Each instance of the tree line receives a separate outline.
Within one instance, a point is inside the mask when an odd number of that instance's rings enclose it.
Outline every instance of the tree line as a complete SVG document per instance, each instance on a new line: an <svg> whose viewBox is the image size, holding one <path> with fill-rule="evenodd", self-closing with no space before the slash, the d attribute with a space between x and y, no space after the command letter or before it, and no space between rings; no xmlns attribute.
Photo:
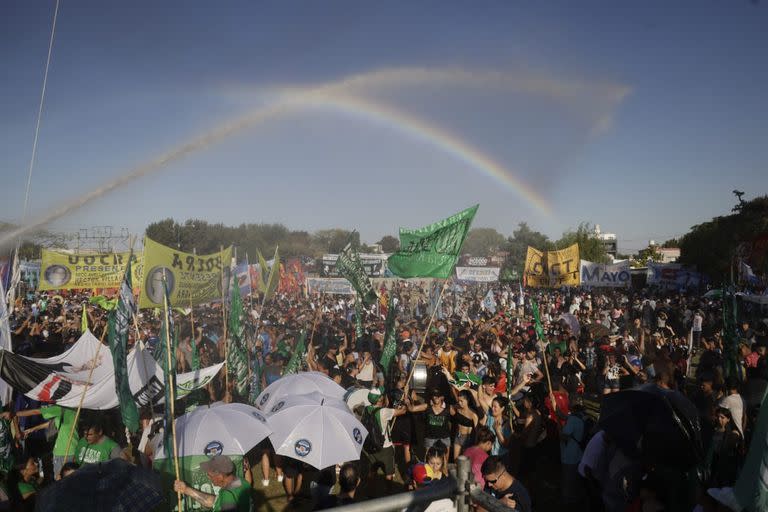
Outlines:
<svg viewBox="0 0 768 512"><path fill-rule="evenodd" d="M279 223L244 223L237 226L227 226L221 223L210 223L201 219L191 219L181 222L170 218L150 223L145 232L147 236L160 243L186 252L211 253L223 246L236 245L241 261L246 255L255 262L257 249L268 259L279 244L281 256L317 258L327 253L338 253L350 240L356 249L362 252L373 252L374 248L361 242L359 233L344 229L328 229L312 232L291 229ZM768 196L761 196L749 201L740 201L729 215L720 216L692 227L689 232L679 239L666 241L661 247L681 247L680 262L710 277L713 283L726 282L730 277L730 273L739 257L749 258L755 272L768 273L768 259L765 254L756 256L752 248L756 240L768 237ZM488 256L501 253L506 255L504 267L507 272L522 274L528 246L543 250L558 250L578 242L582 259L604 263L609 261L602 242L595 236L593 226L585 222L563 233L559 239L553 240L543 233L534 230L525 222L520 222L509 237L492 228L477 227L469 231L462 253L476 256ZM22 259L39 259L41 248L67 248L72 239L46 230L38 230L24 240L20 252ZM392 235L384 235L376 242L386 254L399 249L399 239ZM0 233L14 229L12 224L0 222ZM648 249L634 259L653 258Z"/></svg>

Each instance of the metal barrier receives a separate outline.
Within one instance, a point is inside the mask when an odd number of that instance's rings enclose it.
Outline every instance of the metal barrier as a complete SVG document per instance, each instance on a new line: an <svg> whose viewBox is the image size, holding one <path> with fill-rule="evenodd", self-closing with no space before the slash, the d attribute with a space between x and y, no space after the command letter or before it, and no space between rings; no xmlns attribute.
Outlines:
<svg viewBox="0 0 768 512"><path fill-rule="evenodd" d="M425 505L440 499L453 499L457 512L468 512L470 508L470 501L476 503L489 512L510 512L509 508L485 492L478 486L473 484L474 480L469 459L461 455L457 460L457 464L451 468L449 477L440 482L435 483L427 487L414 491L402 493L333 508L327 510L339 512L383 512L409 510L416 506Z"/></svg>

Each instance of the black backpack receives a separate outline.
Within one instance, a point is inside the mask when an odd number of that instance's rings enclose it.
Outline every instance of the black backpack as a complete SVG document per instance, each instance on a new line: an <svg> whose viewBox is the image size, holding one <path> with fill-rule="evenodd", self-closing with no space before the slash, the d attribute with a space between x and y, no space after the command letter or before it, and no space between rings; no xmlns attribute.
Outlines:
<svg viewBox="0 0 768 512"><path fill-rule="evenodd" d="M372 406L368 406L364 410L361 420L361 422L368 431L368 435L365 440L363 447L366 452L370 454L379 452L383 447L385 439L384 433L376 417L376 413L381 409Z"/></svg>

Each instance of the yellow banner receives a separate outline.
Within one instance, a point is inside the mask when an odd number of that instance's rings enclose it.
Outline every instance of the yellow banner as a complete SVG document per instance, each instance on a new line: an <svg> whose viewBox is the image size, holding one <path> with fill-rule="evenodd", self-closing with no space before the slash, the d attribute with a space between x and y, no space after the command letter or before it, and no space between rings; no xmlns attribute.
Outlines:
<svg viewBox="0 0 768 512"><path fill-rule="evenodd" d="M140 308L163 307L163 273L168 284L171 307L186 307L220 300L228 288L232 250L231 246L223 251L206 255L198 255L182 252L162 245L145 237L144 246L145 277L142 283L139 305Z"/></svg>
<svg viewBox="0 0 768 512"><path fill-rule="evenodd" d="M40 275L39 290L111 288L119 288L130 253L74 254L43 249ZM142 260L141 255L133 254L132 281L135 287L141 282L142 272Z"/></svg>
<svg viewBox="0 0 768 512"><path fill-rule="evenodd" d="M545 253L529 246L527 252L524 274L526 286L535 287L544 287L549 286L549 277L546 271L545 264Z"/></svg>
<svg viewBox="0 0 768 512"><path fill-rule="evenodd" d="M558 251L540 251L532 247L528 247L524 274L527 286L534 287L545 287L578 286L580 282L580 264L578 243Z"/></svg>
<svg viewBox="0 0 768 512"><path fill-rule="evenodd" d="M580 263L579 248L578 244L573 244L572 246L558 251L547 251L547 267L549 276L550 286L554 287L569 286L578 286L580 283Z"/></svg>

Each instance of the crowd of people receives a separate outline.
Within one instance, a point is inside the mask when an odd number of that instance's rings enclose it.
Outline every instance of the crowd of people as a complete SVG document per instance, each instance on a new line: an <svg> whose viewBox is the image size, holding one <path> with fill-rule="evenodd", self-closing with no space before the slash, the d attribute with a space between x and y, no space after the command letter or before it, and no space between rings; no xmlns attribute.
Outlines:
<svg viewBox="0 0 768 512"><path fill-rule="evenodd" d="M216 401L253 403L261 390L282 377L302 330L309 333L302 369L321 372L351 391L368 389L366 399L354 409L370 433L360 460L317 472L292 459L277 457L267 441L248 453L241 479L228 457L214 457L205 467L212 482L226 491L212 496L177 480L175 490L213 510L246 510L259 504L239 489L267 489L273 477L282 484L290 507L317 510L393 492L400 488L419 489L448 477L448 468L463 455L470 460L474 482L513 511L558 509L622 511L737 510L731 490L740 472L768 377L765 312L750 304L741 304L738 324L730 333L721 298L657 290L523 289L515 285L447 283L439 297L429 282L393 280L378 304L362 311L362 337L356 327L354 298L338 295L279 295L262 304L257 296L245 298L251 382L247 394L238 393L222 373L202 391L180 401L179 413ZM147 439L153 432L157 411L142 410L143 433L126 439L117 414L84 410L77 425L72 410L15 395L0 417L0 471L3 475L3 509L31 508L40 487L66 476L86 464L118 458L151 468L154 453ZM688 449L697 452L695 465L673 468L626 448L598 419L604 404L616 404L617 393L631 389L678 393L696 407L696 438ZM90 330L99 338L106 327L106 312L88 301L90 294L77 293L57 295L32 292L18 299L10 319L15 353L40 357L60 353L80 337L84 306ZM226 343L222 305L207 305L176 313L178 330L177 363L179 372L225 360ZM161 319L148 309L140 312L129 342L158 348ZM385 368L380 361L385 342L387 309L396 308L397 354ZM429 510L449 510L452 504L434 502Z"/></svg>

